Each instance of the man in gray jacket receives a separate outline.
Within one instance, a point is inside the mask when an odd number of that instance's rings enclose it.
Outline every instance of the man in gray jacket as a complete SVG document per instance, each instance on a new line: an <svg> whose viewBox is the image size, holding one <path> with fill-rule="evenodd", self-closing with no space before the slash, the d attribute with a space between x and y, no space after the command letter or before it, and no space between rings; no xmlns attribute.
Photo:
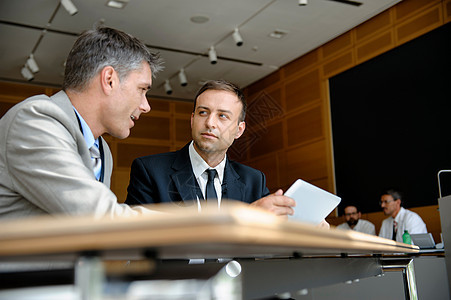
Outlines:
<svg viewBox="0 0 451 300"><path fill-rule="evenodd" d="M83 33L76 41L67 58L63 90L52 96L41 95L32 97L14 106L0 120L0 219L14 218L45 214L53 214L111 216L143 213L143 208L132 209L126 205L118 204L116 197L109 188L112 166L112 156L107 144L100 136L105 133L120 139L127 137L141 113L146 113L151 110L145 94L152 84L152 77L160 68L160 60L158 56L151 53L142 42L126 33L110 28L103 27Z"/></svg>

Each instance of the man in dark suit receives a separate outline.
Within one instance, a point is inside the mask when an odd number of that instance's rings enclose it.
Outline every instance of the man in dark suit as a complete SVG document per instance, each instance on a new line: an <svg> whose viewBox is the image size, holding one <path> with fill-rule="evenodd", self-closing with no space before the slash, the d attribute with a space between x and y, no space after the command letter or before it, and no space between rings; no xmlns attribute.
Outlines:
<svg viewBox="0 0 451 300"><path fill-rule="evenodd" d="M260 171L228 159L226 153L233 141L241 136L245 129L245 122L246 102L242 91L234 85L225 81L208 81L200 89L195 97L194 108L191 118L191 125L193 141L188 144L178 151L142 157L134 160L131 168L130 181L126 203L130 205L154 203L172 202L183 206L197 205L199 210L207 202L213 202L210 198L214 198L213 203L219 207L222 199L239 200L271 211L277 215L284 215L293 214L294 200L283 195L282 189L270 195L264 174ZM214 186L214 192L209 191L209 187Z"/></svg>

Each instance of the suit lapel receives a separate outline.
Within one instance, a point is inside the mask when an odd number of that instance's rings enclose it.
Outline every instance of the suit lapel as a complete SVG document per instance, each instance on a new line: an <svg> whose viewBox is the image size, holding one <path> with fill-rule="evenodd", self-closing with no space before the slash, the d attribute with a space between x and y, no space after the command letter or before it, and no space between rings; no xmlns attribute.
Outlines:
<svg viewBox="0 0 451 300"><path fill-rule="evenodd" d="M181 196L181 200L185 201L196 200L196 198L202 199L203 197L197 182L194 176L191 165L189 155L189 149L188 151L189 144L186 144L181 150L177 152L177 156L172 166L174 172L171 176L176 191L169 191L169 193L173 192L178 194Z"/></svg>
<svg viewBox="0 0 451 300"><path fill-rule="evenodd" d="M228 159L227 159L224 173L224 177L222 187L222 199L228 199L244 201L244 197L245 185L240 181L240 177L233 168L230 164Z"/></svg>

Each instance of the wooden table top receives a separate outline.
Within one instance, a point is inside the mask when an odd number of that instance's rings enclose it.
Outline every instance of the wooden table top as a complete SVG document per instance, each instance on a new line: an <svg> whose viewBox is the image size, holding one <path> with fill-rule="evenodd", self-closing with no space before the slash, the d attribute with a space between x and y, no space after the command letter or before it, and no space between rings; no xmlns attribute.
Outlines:
<svg viewBox="0 0 451 300"><path fill-rule="evenodd" d="M105 218L97 219L87 216L44 216L15 220L0 220L0 260L7 260L11 257L41 255L53 255L91 251L130 253L143 250L154 251L159 258L168 258L251 257L268 257L291 256L295 253L302 255L379 254L390 253L418 253L418 247L358 232L319 228L309 224L284 220L262 210L253 208L244 203L231 201L229 205L222 205L221 210L210 208L201 213L189 208L180 208L173 204L147 206L161 212L154 214L147 214L131 217Z"/></svg>

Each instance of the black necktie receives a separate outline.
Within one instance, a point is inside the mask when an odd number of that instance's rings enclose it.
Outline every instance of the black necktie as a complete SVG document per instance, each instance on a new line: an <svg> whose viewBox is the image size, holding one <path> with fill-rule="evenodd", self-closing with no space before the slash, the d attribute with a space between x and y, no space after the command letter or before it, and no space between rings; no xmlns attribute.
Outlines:
<svg viewBox="0 0 451 300"><path fill-rule="evenodd" d="M397 227L397 222L395 221L393 221L393 231L392 240L396 241Z"/></svg>
<svg viewBox="0 0 451 300"><path fill-rule="evenodd" d="M214 179L216 175L217 171L214 169L208 169L206 170L208 177L208 181L206 187L206 191L205 196L206 200L213 199L217 199L217 196L216 191L214 185Z"/></svg>

